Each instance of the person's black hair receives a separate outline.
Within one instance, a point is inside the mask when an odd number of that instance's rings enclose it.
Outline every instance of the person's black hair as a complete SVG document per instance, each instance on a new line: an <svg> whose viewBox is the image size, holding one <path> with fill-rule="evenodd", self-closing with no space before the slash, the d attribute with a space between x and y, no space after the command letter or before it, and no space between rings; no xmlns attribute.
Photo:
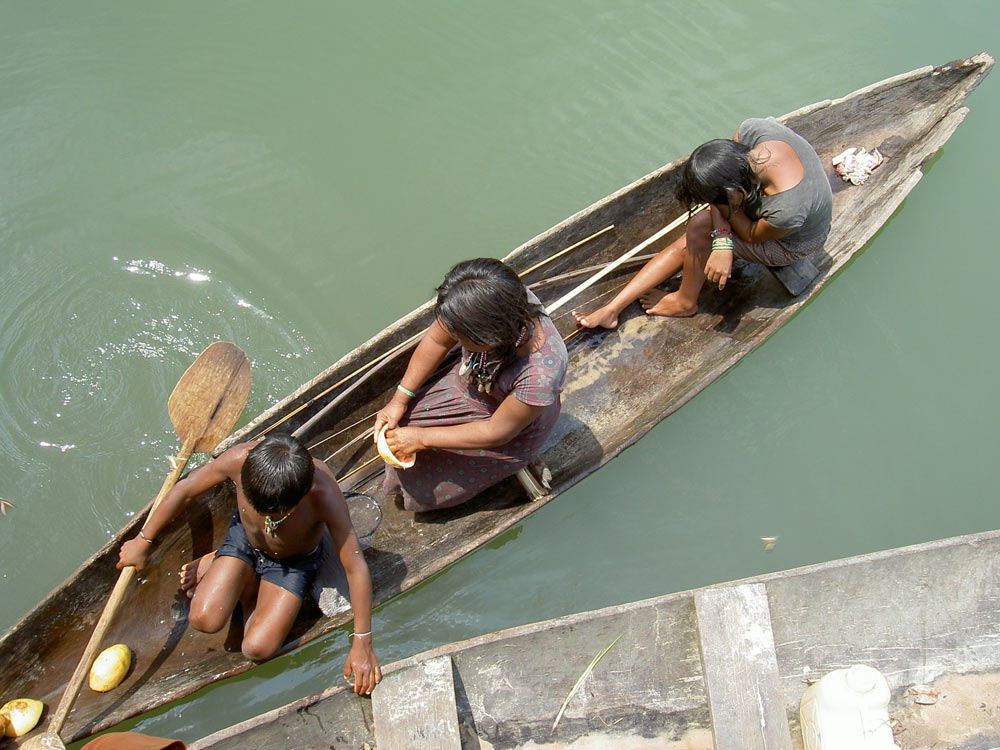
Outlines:
<svg viewBox="0 0 1000 750"><path fill-rule="evenodd" d="M676 189L676 199L690 211L702 203L729 206L731 211L742 208L745 214L753 221L760 219L760 203L762 195L761 181L753 169L754 164L750 156L751 146L727 139L715 139L707 142L698 147L681 168L681 180ZM742 205L732 205L729 191L742 191L745 197Z"/></svg>
<svg viewBox="0 0 1000 750"><path fill-rule="evenodd" d="M289 510L302 499L312 486L314 469L312 458L307 448L296 438L283 434L276 434L267 437L248 452L241 470L241 481L243 492L252 508L262 515Z"/></svg>
<svg viewBox="0 0 1000 750"><path fill-rule="evenodd" d="M531 335L534 319L545 312L540 305L529 302L526 288L516 273L501 261L490 258L480 258L461 262L452 267L437 290L435 316L452 335L461 335L479 346L489 347L505 366L516 354L517 342L527 326L527 336Z"/></svg>

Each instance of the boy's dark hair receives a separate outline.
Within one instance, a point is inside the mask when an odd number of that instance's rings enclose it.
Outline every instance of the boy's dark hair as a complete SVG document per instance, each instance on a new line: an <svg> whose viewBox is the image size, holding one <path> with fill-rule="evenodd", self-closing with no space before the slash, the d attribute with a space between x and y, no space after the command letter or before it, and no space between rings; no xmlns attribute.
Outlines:
<svg viewBox="0 0 1000 750"><path fill-rule="evenodd" d="M307 448L296 438L283 434L277 434L268 437L249 451L241 470L241 481L244 494L252 508L259 513L267 514L289 510L297 504L312 486L314 470L312 458Z"/></svg>
<svg viewBox="0 0 1000 750"><path fill-rule="evenodd" d="M703 144L694 151L681 169L681 180L676 189L676 199L690 211L702 203L730 206L731 211L741 208L753 222L760 218L760 204L762 193L760 180L753 169L749 146L732 140L716 139ZM742 206L732 205L728 191L742 191L745 197Z"/></svg>
<svg viewBox="0 0 1000 750"><path fill-rule="evenodd" d="M481 346L489 347L505 365L513 359L522 330L526 324L530 338L532 320L545 312L540 305L529 302L526 288L515 272L498 259L479 258L461 262L452 267L437 290L435 316L452 335L458 334Z"/></svg>

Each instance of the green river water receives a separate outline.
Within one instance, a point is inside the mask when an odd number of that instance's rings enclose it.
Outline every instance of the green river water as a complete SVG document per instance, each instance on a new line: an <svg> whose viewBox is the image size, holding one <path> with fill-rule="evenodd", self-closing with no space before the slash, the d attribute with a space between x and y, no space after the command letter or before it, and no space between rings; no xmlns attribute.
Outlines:
<svg viewBox="0 0 1000 750"><path fill-rule="evenodd" d="M0 496L16 506L0 519L0 628L7 628L121 527L158 489L176 445L165 399L192 358L216 338L237 342L253 360L254 385L245 421L428 297L452 262L480 255L499 256L576 211L712 137L726 137L747 116L777 115L917 67L1000 49L1000 5L994 0L845 0L837 2L480 2L111 3L6 2L0 12ZM448 642L532 621L766 572L996 527L997 372L996 293L1000 256L990 216L996 205L1000 86L995 73L967 101L972 111L902 207L854 262L778 334L626 453L495 541L375 613L376 652L384 663ZM147 733L193 739L341 680L348 631L342 631L132 723ZM760 536L778 536L775 550L765 553Z"/></svg>

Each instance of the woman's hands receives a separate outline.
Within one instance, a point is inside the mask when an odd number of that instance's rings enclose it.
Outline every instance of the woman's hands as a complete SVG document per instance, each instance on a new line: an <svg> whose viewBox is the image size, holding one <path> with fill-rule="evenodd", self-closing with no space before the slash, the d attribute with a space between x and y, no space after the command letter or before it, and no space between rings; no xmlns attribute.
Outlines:
<svg viewBox="0 0 1000 750"><path fill-rule="evenodd" d="M407 408L407 403L396 396L377 413L374 426L373 439L376 443L381 429L386 428L386 443L393 455L402 460L408 459L427 447L418 438L423 429L414 427L399 427L399 422L406 412Z"/></svg>
<svg viewBox="0 0 1000 750"><path fill-rule="evenodd" d="M377 440L378 433L384 425L390 430L395 429L404 415L412 397L407 394L418 392L442 362L450 349L458 342L436 318L415 348L400 384L389 402L376 415L374 426L373 440Z"/></svg>
<svg viewBox="0 0 1000 750"><path fill-rule="evenodd" d="M389 430L394 430L398 425L400 420L406 412L407 404L394 397L376 415L374 426L373 441L377 440L377 437L383 425L386 425Z"/></svg>
<svg viewBox="0 0 1000 750"><path fill-rule="evenodd" d="M726 283L730 277L733 263L733 251L728 249L718 249L711 252L705 267L705 273L708 281L717 284L720 290L724 289Z"/></svg>
<svg viewBox="0 0 1000 750"><path fill-rule="evenodd" d="M730 249L721 248L712 250L705 265L704 271L709 282L717 284L720 291L724 288L731 274L734 255L730 246ZM710 211L713 230L718 230L722 232L733 232L729 220L733 214L732 210L727 206L727 216L724 217L720 206L710 204Z"/></svg>
<svg viewBox="0 0 1000 750"><path fill-rule="evenodd" d="M386 433L386 443L394 455L400 459L406 459L427 448L422 439L423 428L406 426L389 429Z"/></svg>

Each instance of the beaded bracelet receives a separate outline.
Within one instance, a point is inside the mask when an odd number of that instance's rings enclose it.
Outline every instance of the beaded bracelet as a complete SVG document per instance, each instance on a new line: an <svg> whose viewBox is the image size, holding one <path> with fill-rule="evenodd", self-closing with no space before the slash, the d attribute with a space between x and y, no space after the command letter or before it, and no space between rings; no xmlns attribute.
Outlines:
<svg viewBox="0 0 1000 750"><path fill-rule="evenodd" d="M724 228L714 228L710 234L711 239L722 238L726 238L731 237L731 230Z"/></svg>

